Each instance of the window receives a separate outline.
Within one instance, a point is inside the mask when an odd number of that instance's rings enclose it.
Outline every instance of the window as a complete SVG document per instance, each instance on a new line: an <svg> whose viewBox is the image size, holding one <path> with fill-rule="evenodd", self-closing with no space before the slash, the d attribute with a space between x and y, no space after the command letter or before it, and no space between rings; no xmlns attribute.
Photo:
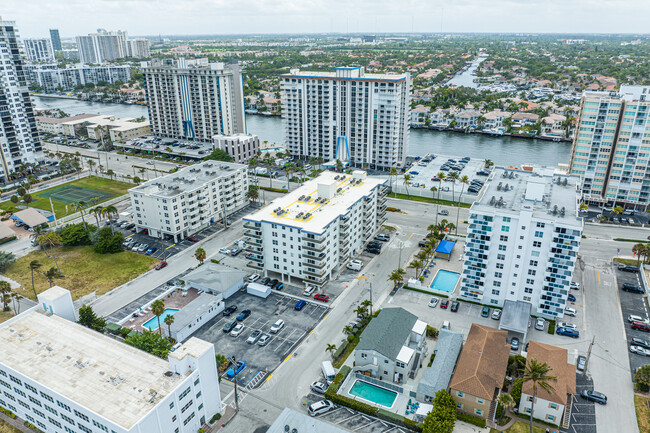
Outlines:
<svg viewBox="0 0 650 433"><path fill-rule="evenodd" d="M55 415L58 415L58 412L54 409L46 404L45 403L44 407L47 411Z"/></svg>
<svg viewBox="0 0 650 433"><path fill-rule="evenodd" d="M462 409L463 405L461 403L457 403L457 409Z"/></svg>
<svg viewBox="0 0 650 433"><path fill-rule="evenodd" d="M21 380L20 380L12 375L9 375L10 379L15 383L19 385L23 385L22 384Z"/></svg>
<svg viewBox="0 0 650 433"><path fill-rule="evenodd" d="M482 414L482 410L478 409L475 409L475 411L476 415L481 416Z"/></svg>
<svg viewBox="0 0 650 433"><path fill-rule="evenodd" d="M530 260L529 264L534 267L538 266L538 261L534 260Z"/></svg>
<svg viewBox="0 0 650 433"><path fill-rule="evenodd" d="M499 245L498 249L500 250L498 251L505 251L506 249L506 245Z"/></svg>
<svg viewBox="0 0 650 433"><path fill-rule="evenodd" d="M503 254L498 254L497 257L498 260L505 260L505 255Z"/></svg>
<svg viewBox="0 0 650 433"><path fill-rule="evenodd" d="M457 392L457 396L462 398L464 395L464 393L459 391Z"/></svg>
<svg viewBox="0 0 650 433"><path fill-rule="evenodd" d="M502 278L502 273L500 272L495 272L494 276L496 277L494 278Z"/></svg>
<svg viewBox="0 0 650 433"><path fill-rule="evenodd" d="M536 275L536 270L529 269L528 271L528 275L532 275L532 276Z"/></svg>
<svg viewBox="0 0 650 433"><path fill-rule="evenodd" d="M502 263L497 263L496 265L496 269L504 269L504 264Z"/></svg>
<svg viewBox="0 0 650 433"><path fill-rule="evenodd" d="M69 412L71 412L71 410L69 406L57 400L57 405L62 408L68 411Z"/></svg>
<svg viewBox="0 0 650 433"><path fill-rule="evenodd" d="M555 418L555 416L548 414L547 417L548 420L553 421Z"/></svg>
<svg viewBox="0 0 650 433"><path fill-rule="evenodd" d="M503 220L503 222L511 222L511 218L509 217L504 217Z"/></svg>
<svg viewBox="0 0 650 433"><path fill-rule="evenodd" d="M508 240L508 236L502 235L500 237L500 241L502 241L507 242Z"/></svg>
<svg viewBox="0 0 650 433"><path fill-rule="evenodd" d="M71 424L71 425L75 425L75 421L73 420L69 417L64 414L61 414L61 418L65 421Z"/></svg>
<svg viewBox="0 0 650 433"><path fill-rule="evenodd" d="M183 422L184 425L186 425L194 418L195 414L193 411Z"/></svg>
<svg viewBox="0 0 650 433"><path fill-rule="evenodd" d="M188 388L179 395L179 401L181 400L190 393L191 389L189 386Z"/></svg>
<svg viewBox="0 0 650 433"><path fill-rule="evenodd" d="M533 247L539 247L537 248L541 247L541 242L539 241L534 241L533 243Z"/></svg>
<svg viewBox="0 0 650 433"><path fill-rule="evenodd" d="M484 404L484 400L481 398L477 398L477 403L480 404Z"/></svg>
<svg viewBox="0 0 650 433"><path fill-rule="evenodd" d="M550 402L549 407L553 409L557 409L558 407L559 406L555 403L551 403Z"/></svg>
<svg viewBox="0 0 650 433"><path fill-rule="evenodd" d="M193 400L190 400L186 405L182 407L181 412L182 413L184 413L189 407L193 405Z"/></svg>
<svg viewBox="0 0 650 433"><path fill-rule="evenodd" d="M505 232L509 232L509 226L502 226L501 229L501 231Z"/></svg>
<svg viewBox="0 0 650 433"><path fill-rule="evenodd" d="M493 295L499 295L500 291L495 289L493 289L492 292Z"/></svg>
<svg viewBox="0 0 650 433"><path fill-rule="evenodd" d="M540 238L544 237L543 236L543 232L539 231L535 231L535 237Z"/></svg>
<svg viewBox="0 0 650 433"><path fill-rule="evenodd" d="M537 222L536 227L540 228L544 228L545 227L545 223L539 222Z"/></svg>
<svg viewBox="0 0 650 433"><path fill-rule="evenodd" d="M25 382L25 387L30 391L38 395L38 392L36 388L26 383ZM41 395L44 395L42 392Z"/></svg>
<svg viewBox="0 0 650 433"><path fill-rule="evenodd" d="M76 416L87 422L89 422L89 418L84 414L80 412L75 409L74 412Z"/></svg>
<svg viewBox="0 0 650 433"><path fill-rule="evenodd" d="M31 396L29 396L29 400L33 403L40 407L42 407L42 406L41 402L37 400Z"/></svg>

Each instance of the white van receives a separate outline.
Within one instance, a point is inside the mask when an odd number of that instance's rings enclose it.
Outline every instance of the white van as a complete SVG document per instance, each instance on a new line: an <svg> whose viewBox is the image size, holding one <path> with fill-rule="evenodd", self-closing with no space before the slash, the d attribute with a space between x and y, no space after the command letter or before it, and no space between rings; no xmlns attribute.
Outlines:
<svg viewBox="0 0 650 433"><path fill-rule="evenodd" d="M334 379L335 375L336 374L332 364L330 361L323 361L321 366L322 372L329 386L331 384Z"/></svg>
<svg viewBox="0 0 650 433"><path fill-rule="evenodd" d="M450 330L450 322L448 321L443 321L442 328L443 329Z"/></svg>

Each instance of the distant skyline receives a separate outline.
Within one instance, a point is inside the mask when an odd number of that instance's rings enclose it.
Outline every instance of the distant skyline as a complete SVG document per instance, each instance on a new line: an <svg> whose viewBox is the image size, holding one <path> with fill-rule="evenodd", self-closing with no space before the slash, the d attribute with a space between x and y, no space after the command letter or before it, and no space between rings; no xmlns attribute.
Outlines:
<svg viewBox="0 0 650 433"><path fill-rule="evenodd" d="M1 14L3 19L16 21L21 37L49 37L49 28L59 28L62 39L93 32L98 28L127 30L130 35L171 35L317 33L329 32L348 33L423 32L535 33L648 33L647 18L650 14L650 2L642 0L610 0L603 2L583 0L547 0L543 2L528 0L428 0L424 1L350 0L68 0L4 0Z"/></svg>

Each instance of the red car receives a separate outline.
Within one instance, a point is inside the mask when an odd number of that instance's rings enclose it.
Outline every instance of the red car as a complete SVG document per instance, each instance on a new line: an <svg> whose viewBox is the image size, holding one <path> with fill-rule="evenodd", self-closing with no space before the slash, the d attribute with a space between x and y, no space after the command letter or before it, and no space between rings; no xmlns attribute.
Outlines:
<svg viewBox="0 0 650 433"><path fill-rule="evenodd" d="M442 180L439 178L435 177L430 179L432 180L430 181L439 182Z"/></svg>
<svg viewBox="0 0 650 433"><path fill-rule="evenodd" d="M650 325L644 322L633 321L631 325L632 329L636 329L645 332L650 332Z"/></svg>
<svg viewBox="0 0 650 433"><path fill-rule="evenodd" d="M195 236L190 236L186 239L192 242L197 242L198 240L199 239Z"/></svg>
<svg viewBox="0 0 650 433"><path fill-rule="evenodd" d="M167 266L169 264L165 261L162 261L156 265L155 270L159 270Z"/></svg>
<svg viewBox="0 0 650 433"><path fill-rule="evenodd" d="M440 303L440 308L447 309L449 305L449 301L447 299L443 299Z"/></svg>
<svg viewBox="0 0 650 433"><path fill-rule="evenodd" d="M314 299L317 300L325 302L327 302L329 301L329 297L328 295L320 294L316 294L315 296L314 294Z"/></svg>

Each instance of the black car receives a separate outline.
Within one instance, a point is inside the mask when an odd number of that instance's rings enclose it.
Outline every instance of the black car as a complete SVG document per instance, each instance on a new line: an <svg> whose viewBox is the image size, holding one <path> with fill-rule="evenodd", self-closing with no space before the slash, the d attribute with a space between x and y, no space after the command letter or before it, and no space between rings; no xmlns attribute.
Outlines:
<svg viewBox="0 0 650 433"><path fill-rule="evenodd" d="M576 297L574 295L570 294L567 299L571 302L576 302Z"/></svg>
<svg viewBox="0 0 650 433"><path fill-rule="evenodd" d="M247 317L251 315L251 310L249 309L244 309L246 310L242 310L241 312L236 318L237 321L242 321L246 319Z"/></svg>
<svg viewBox="0 0 650 433"><path fill-rule="evenodd" d="M224 325L223 330L224 333L230 333L232 330L237 324L237 320L232 320Z"/></svg>
<svg viewBox="0 0 650 433"><path fill-rule="evenodd" d="M632 345L634 345L642 347L648 349L650 349L650 342L642 339L640 338L631 338L630 343Z"/></svg>
<svg viewBox="0 0 650 433"><path fill-rule="evenodd" d="M621 290L634 293L645 294L645 290L642 287L636 286L632 284L624 283Z"/></svg>
<svg viewBox="0 0 650 433"><path fill-rule="evenodd" d="M584 399L590 400L603 405L607 404L607 399L606 395L596 391L583 390L581 393L581 397Z"/></svg>
<svg viewBox="0 0 650 433"><path fill-rule="evenodd" d="M460 301L453 301L451 307L451 311L453 312L457 312L459 308L460 303L458 302Z"/></svg>
<svg viewBox="0 0 650 433"><path fill-rule="evenodd" d="M381 248L382 244L381 242L377 241L372 241L368 242L368 247L374 247Z"/></svg>
<svg viewBox="0 0 650 433"><path fill-rule="evenodd" d="M223 316L229 316L236 311L237 311L237 306L235 305L231 305L224 309L223 314Z"/></svg>
<svg viewBox="0 0 650 433"><path fill-rule="evenodd" d="M367 248L366 247L365 251L372 254L380 254L381 252L381 250L376 248L369 248L371 247Z"/></svg>
<svg viewBox="0 0 650 433"><path fill-rule="evenodd" d="M262 278L259 282L259 284L264 285L268 285L271 280L269 277L264 277L266 278Z"/></svg>
<svg viewBox="0 0 650 433"><path fill-rule="evenodd" d="M639 272L639 268L637 266L629 265L619 265L618 268L621 271L628 272L632 272L636 273Z"/></svg>
<svg viewBox="0 0 650 433"><path fill-rule="evenodd" d="M279 284L279 280L275 279L274 279L270 281L268 285L270 287L273 289Z"/></svg>

